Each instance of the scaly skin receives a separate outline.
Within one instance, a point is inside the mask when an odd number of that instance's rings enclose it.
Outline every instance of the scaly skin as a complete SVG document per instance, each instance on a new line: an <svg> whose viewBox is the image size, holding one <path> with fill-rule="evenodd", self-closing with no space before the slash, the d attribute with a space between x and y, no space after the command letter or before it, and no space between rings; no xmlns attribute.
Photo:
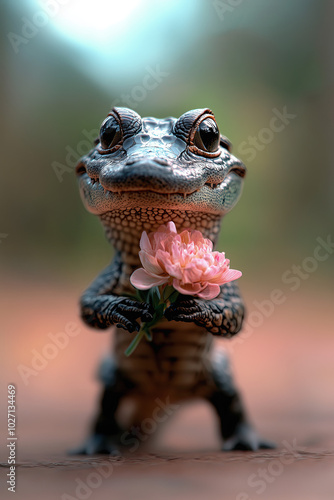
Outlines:
<svg viewBox="0 0 334 500"><path fill-rule="evenodd" d="M102 124L99 138L90 153L82 158L77 167L80 191L85 207L100 218L109 240L116 251L113 262L101 273L83 295L81 301L82 318L90 326L101 329L115 325L114 357L104 366L103 379L105 386L100 412L95 423L92 435L77 452L84 453L114 453L117 446L117 436L123 429L114 415L124 396L131 396L139 403L133 423L138 425L152 411L152 400L165 396L171 404L197 397L203 397L212 403L220 419L224 449L253 449L270 446L256 435L246 418L239 395L232 382L226 356L218 355L212 348L212 334L230 338L240 331L244 315L244 305L235 282L223 285L219 297L209 301L182 295L165 312L165 318L153 328L153 342L142 341L129 359L123 353L143 321L150 321L153 312L150 306L132 299L134 292L129 280L133 271L141 265L138 256L141 231L154 231L162 224L173 221L178 229L197 229L216 244L222 218L234 207L240 197L245 171L244 165L230 153L230 142L220 134L213 114L209 109L192 110L177 119L142 118L135 112L125 108L114 108ZM128 444L128 436L123 433L121 441L124 446Z"/></svg>

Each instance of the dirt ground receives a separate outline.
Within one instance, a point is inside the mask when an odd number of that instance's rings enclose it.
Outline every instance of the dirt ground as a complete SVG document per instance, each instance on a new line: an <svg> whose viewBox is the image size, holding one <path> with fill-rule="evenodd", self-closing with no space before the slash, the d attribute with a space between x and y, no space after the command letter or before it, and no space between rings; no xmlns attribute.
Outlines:
<svg viewBox="0 0 334 500"><path fill-rule="evenodd" d="M334 405L333 392L334 370L333 302L330 293L314 294L300 293L290 296L256 327L249 329L246 337L228 341L218 341L218 346L230 350L235 377L242 392L251 418L260 434L275 441L278 447L274 450L264 450L254 453L244 452L220 453L216 418L211 408L202 402L196 401L172 412L164 426L139 439L145 447L134 452L130 445L117 457L69 457L65 452L84 438L99 394L99 385L94 376L100 358L109 351L110 333L97 333L82 326L77 314L77 289L65 290L56 285L25 285L12 283L1 297L5 346L0 355L2 369L1 400L1 499L13 498L6 485L7 477L7 384L16 384L16 492L14 498L25 500L46 499L111 499L133 500L173 499L253 500L259 498L271 500L334 500ZM48 347L57 332L65 332L66 346L56 348ZM50 358L35 364L33 358L44 352ZM258 290L256 297L264 300L267 294ZM12 312L15 299L17 315Z"/></svg>

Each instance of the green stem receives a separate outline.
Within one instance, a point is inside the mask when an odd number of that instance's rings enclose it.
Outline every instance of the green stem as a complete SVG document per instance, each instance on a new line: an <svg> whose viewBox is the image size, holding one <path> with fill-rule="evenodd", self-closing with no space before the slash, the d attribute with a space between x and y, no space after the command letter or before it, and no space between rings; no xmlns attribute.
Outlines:
<svg viewBox="0 0 334 500"><path fill-rule="evenodd" d="M155 312L151 321L142 324L139 331L126 350L125 353L126 356L130 356L134 351L144 336L146 336L147 341L152 341L152 334L150 329L162 318L165 310L169 305L175 301L179 293L174 290L170 285L161 290L159 303L155 305ZM154 306L154 302L150 304Z"/></svg>
<svg viewBox="0 0 334 500"><path fill-rule="evenodd" d="M141 328L126 350L125 353L126 356L130 356L134 351L140 342L143 337L146 334L145 329L143 324L141 327Z"/></svg>

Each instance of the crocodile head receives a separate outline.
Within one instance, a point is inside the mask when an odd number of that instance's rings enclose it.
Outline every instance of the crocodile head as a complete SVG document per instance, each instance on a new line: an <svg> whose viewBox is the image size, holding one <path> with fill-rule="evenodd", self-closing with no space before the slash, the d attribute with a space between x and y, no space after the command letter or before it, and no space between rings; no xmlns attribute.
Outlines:
<svg viewBox="0 0 334 500"><path fill-rule="evenodd" d="M198 221L220 221L223 215L230 211L239 199L246 170L241 161L231 154L229 141L220 134L214 115L210 109L197 109L187 112L177 119L173 118L157 119L150 117L142 118L135 112L126 108L114 108L103 122L94 148L82 158L76 168L82 199L86 208L92 213L99 215L106 227L110 230L120 218L128 224L132 219L142 223L143 227L148 230L170 220L174 220L177 226L203 229Z"/></svg>

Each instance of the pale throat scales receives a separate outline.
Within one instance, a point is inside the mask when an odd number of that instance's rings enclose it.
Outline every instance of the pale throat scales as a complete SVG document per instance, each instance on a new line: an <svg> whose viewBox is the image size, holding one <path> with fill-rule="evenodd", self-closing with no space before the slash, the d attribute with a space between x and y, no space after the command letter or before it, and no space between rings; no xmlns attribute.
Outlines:
<svg viewBox="0 0 334 500"><path fill-rule="evenodd" d="M108 240L119 254L121 262L121 267L119 281L117 287L114 291L118 293L135 293L130 283L129 279L134 270L141 266L139 255L140 248L139 243L143 231L149 233L157 230L159 226L166 224L172 220L176 225L178 232L184 229L192 229L200 231L205 238L209 238L215 244L219 233L221 222L221 215L198 212L183 211L153 208L132 208L127 210L114 210L101 215L100 218L102 223Z"/></svg>

